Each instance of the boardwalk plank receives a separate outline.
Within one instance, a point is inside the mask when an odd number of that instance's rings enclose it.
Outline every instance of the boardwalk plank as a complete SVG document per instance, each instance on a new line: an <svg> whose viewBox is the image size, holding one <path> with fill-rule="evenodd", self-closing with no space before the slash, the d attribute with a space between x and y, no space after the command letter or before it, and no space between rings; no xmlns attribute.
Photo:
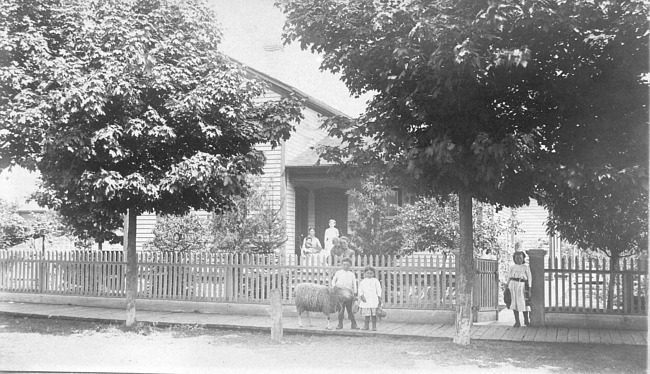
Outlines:
<svg viewBox="0 0 650 374"><path fill-rule="evenodd" d="M500 340L503 335L508 331L508 327L495 325L496 326L491 326L489 330L483 337L484 339L493 340Z"/></svg>
<svg viewBox="0 0 650 374"><path fill-rule="evenodd" d="M568 337L569 329L565 328L558 328L556 340L559 343L565 343L568 341Z"/></svg>
<svg viewBox="0 0 650 374"><path fill-rule="evenodd" d="M644 338L641 332L632 330L629 330L630 334L632 337L636 345L646 345L645 339Z"/></svg>
<svg viewBox="0 0 650 374"><path fill-rule="evenodd" d="M610 330L608 330L602 329L604 330L600 330L600 333L601 343L608 344L612 344L612 339L610 335Z"/></svg>
<svg viewBox="0 0 650 374"><path fill-rule="evenodd" d="M455 336L456 332L456 326L453 324L449 324L448 328L442 331L441 333L441 337L452 338Z"/></svg>
<svg viewBox="0 0 650 374"><path fill-rule="evenodd" d="M567 342L572 343L579 343L579 329L573 328L569 328L568 331Z"/></svg>
<svg viewBox="0 0 650 374"><path fill-rule="evenodd" d="M430 337L446 337L446 331L450 329L452 325L447 324L443 324L443 325L431 331L428 335Z"/></svg>
<svg viewBox="0 0 650 374"><path fill-rule="evenodd" d="M443 329L441 328L445 328L449 325L441 324L432 324L434 325L429 325L429 331L428 331L426 336L431 337L436 336L438 330Z"/></svg>
<svg viewBox="0 0 650 374"><path fill-rule="evenodd" d="M619 332L623 341L626 344L633 345L636 343L635 342L629 330L619 330Z"/></svg>
<svg viewBox="0 0 650 374"><path fill-rule="evenodd" d="M582 343L589 343L589 331L588 329L580 328L579 330L578 328L579 338L579 342Z"/></svg>
<svg viewBox="0 0 650 374"><path fill-rule="evenodd" d="M620 333L619 330L615 330L612 329L608 330L609 334L609 335L613 344L624 344L623 338L622 338Z"/></svg>
<svg viewBox="0 0 650 374"><path fill-rule="evenodd" d="M386 326L382 331L382 332L391 334L400 331L397 331L401 329L408 324L404 323L394 323L389 325L387 323Z"/></svg>
<svg viewBox="0 0 650 374"><path fill-rule="evenodd" d="M600 344L601 342L601 331L598 329L589 329L589 342L593 344Z"/></svg>
<svg viewBox="0 0 650 374"><path fill-rule="evenodd" d="M509 334L512 328L513 327L504 326L499 328L499 333L494 335L493 338L495 340L505 340L504 338Z"/></svg>
<svg viewBox="0 0 650 374"><path fill-rule="evenodd" d="M600 329L589 329L589 343L596 344L600 344L602 340L602 330Z"/></svg>
<svg viewBox="0 0 650 374"><path fill-rule="evenodd" d="M537 333L533 339L533 341L538 342L542 342L546 341L546 335L548 331L548 328L536 328L538 329Z"/></svg>
<svg viewBox="0 0 650 374"><path fill-rule="evenodd" d="M472 339L481 340L485 340L487 339L486 334L488 334L490 332L491 328L488 326L483 326L481 327L485 327L479 331L477 331L477 333L475 336L471 337Z"/></svg>
<svg viewBox="0 0 650 374"><path fill-rule="evenodd" d="M520 328L522 327L514 328L514 327L512 328L516 330L512 338L513 341L522 341L526 333L527 329L525 328Z"/></svg>
<svg viewBox="0 0 650 374"><path fill-rule="evenodd" d="M424 326L421 324L408 323L403 326L398 332L401 334L408 335L414 335L415 331L419 330Z"/></svg>
<svg viewBox="0 0 650 374"><path fill-rule="evenodd" d="M525 330L525 334L522 339L522 341L535 341L535 338L539 330L539 328L535 327L527 327L521 329Z"/></svg>
<svg viewBox="0 0 650 374"><path fill-rule="evenodd" d="M482 337L483 339L492 340L494 335L499 331L499 326L495 325L488 325L488 328Z"/></svg>
<svg viewBox="0 0 650 374"><path fill-rule="evenodd" d="M483 325L479 326L473 326L471 331L470 338L473 339L478 339L487 331L488 327L489 326Z"/></svg>
<svg viewBox="0 0 650 374"><path fill-rule="evenodd" d="M546 329L546 333L544 339L541 341L550 342L557 342L558 328L553 327L549 327L547 328Z"/></svg>
<svg viewBox="0 0 650 374"><path fill-rule="evenodd" d="M431 325L427 324L418 324L419 326L419 328L415 329L412 331L411 331L410 335L417 336L426 336L429 334Z"/></svg>
<svg viewBox="0 0 650 374"><path fill-rule="evenodd" d="M520 329L509 326L511 327L507 327L507 329L500 339L504 341L512 341L514 340L514 336L517 332Z"/></svg>

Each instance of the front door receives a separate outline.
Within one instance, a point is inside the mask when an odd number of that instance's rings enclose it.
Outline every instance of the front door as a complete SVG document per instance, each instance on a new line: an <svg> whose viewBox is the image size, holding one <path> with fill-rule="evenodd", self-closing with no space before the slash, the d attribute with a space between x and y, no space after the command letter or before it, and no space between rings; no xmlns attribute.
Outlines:
<svg viewBox="0 0 650 374"><path fill-rule="evenodd" d="M315 191L315 223L316 235L324 246L324 235L325 231L328 227L328 223L331 218L337 221L336 225L341 236L347 235L348 223L348 196L343 189L324 189Z"/></svg>

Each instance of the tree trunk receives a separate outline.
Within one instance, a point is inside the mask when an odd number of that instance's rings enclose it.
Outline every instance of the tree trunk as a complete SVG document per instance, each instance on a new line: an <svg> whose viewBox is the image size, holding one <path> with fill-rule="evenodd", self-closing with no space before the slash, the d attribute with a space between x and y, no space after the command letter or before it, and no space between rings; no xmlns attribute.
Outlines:
<svg viewBox="0 0 650 374"><path fill-rule="evenodd" d="M619 276L615 272L620 270L619 260L620 258L617 251L612 251L612 255L610 257L610 273L608 285L607 296L607 303L606 303L608 312L614 310L614 297L616 282Z"/></svg>
<svg viewBox="0 0 650 374"><path fill-rule="evenodd" d="M467 192L459 192L458 196L459 200L460 232L460 252L457 261L459 261L459 274L456 274L456 292L457 296L456 311L456 333L453 342L460 345L468 345L470 342L470 331L472 323L472 294L475 275L474 263L473 242L472 207L472 196Z"/></svg>
<svg viewBox="0 0 650 374"><path fill-rule="evenodd" d="M124 249L126 253L127 266L126 271L126 320L125 325L130 328L134 326L136 322L136 309L135 305L137 289L137 264L136 241L136 223L137 217L135 213L132 209L129 209L125 218L125 224Z"/></svg>

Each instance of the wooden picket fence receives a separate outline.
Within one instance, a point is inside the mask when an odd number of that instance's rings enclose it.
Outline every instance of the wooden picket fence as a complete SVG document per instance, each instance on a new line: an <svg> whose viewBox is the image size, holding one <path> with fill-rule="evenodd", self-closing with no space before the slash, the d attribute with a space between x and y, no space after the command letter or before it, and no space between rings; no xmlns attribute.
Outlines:
<svg viewBox="0 0 650 374"><path fill-rule="evenodd" d="M594 258L565 256L560 258L549 258L545 270L545 311L550 312L569 312L582 313L646 315L648 310L647 292L648 288L648 273L647 260L643 259L626 258L619 261L619 270L610 269L609 258Z"/></svg>
<svg viewBox="0 0 650 374"><path fill-rule="evenodd" d="M328 285L334 274L340 267L340 258L303 257L299 259L293 256L210 253L178 254L155 252L138 252L138 298L143 299L254 303L267 303L272 289L280 288L284 304L293 304L293 289L298 283L307 282ZM63 251L47 252L25 251L0 251L0 291L14 292L107 297L125 297L126 260L122 251L103 252L93 251ZM383 289L385 306L391 308L430 309L453 309L455 305L456 262L453 255L419 255L406 257L386 256L356 256L352 268L358 280L362 280L364 266L373 266ZM492 260L476 260L477 277L474 300L476 309L496 309L498 300L498 275L496 262Z"/></svg>

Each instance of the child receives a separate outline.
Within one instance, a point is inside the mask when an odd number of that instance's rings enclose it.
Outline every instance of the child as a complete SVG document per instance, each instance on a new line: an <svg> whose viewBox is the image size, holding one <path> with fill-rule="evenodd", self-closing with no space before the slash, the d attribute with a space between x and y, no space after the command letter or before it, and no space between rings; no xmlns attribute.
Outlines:
<svg viewBox="0 0 650 374"><path fill-rule="evenodd" d="M363 330L368 330L370 320L372 320L372 331L376 331L377 309L382 303L381 297L382 293L381 285L375 277L375 269L368 265L364 270L364 278L359 285L359 296L361 301L359 306L361 310L361 313L365 318Z"/></svg>
<svg viewBox="0 0 650 374"><path fill-rule="evenodd" d="M353 296L357 294L357 284L356 275L350 269L351 265L351 261L348 257L342 260L342 268L335 273L331 283L331 287L336 287L349 290ZM347 309L348 315L351 321L351 329L358 329L358 327L352 309L355 297L351 297L351 298L343 302L339 315L339 321L337 329L342 329L345 310Z"/></svg>

